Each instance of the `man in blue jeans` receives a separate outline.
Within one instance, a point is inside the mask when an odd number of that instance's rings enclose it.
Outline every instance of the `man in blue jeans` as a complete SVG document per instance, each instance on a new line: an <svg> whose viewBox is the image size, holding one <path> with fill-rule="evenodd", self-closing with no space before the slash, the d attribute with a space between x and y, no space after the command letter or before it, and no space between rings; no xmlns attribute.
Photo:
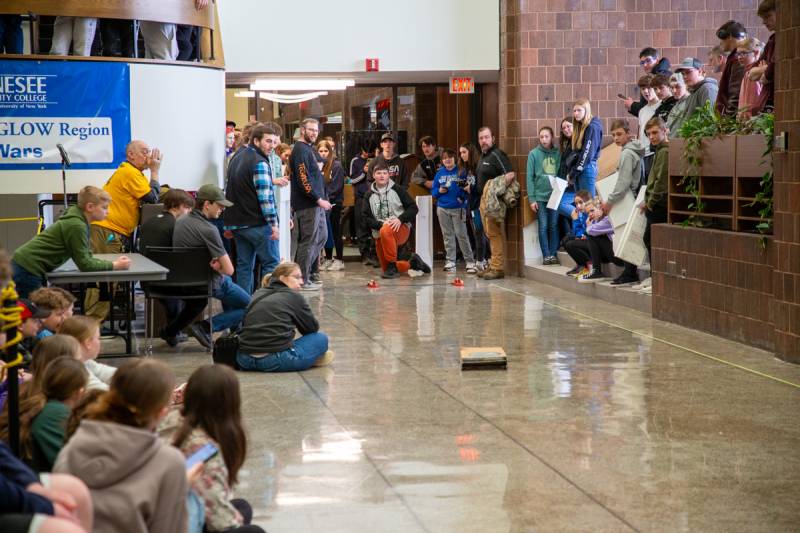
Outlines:
<svg viewBox="0 0 800 533"><path fill-rule="evenodd" d="M188 215L180 218L176 221L173 236L173 247L206 247L211 257L209 266L213 271L213 297L221 301L224 310L212 318L214 332L230 329L238 329L250 300L250 294L234 283L230 276L234 273L232 262L225 250L218 229L209 221L219 217L225 208L233 205L230 201L226 200L222 190L213 183L201 186L195 197L195 209ZM211 328L206 320L189 325L189 333L208 349L212 348Z"/></svg>
<svg viewBox="0 0 800 533"><path fill-rule="evenodd" d="M277 241L279 237L278 217L273 184L286 185L287 180L279 176L281 168L274 168L274 160L271 155L280 140L281 129L278 125L271 123L256 125L250 132L250 143L230 160L228 171L228 180L225 194L227 199L233 205L224 212L224 229L232 231L236 245L236 283L250 295L254 290L253 275L256 257L260 260L263 275L273 271L279 262L279 255L276 248L270 241Z"/></svg>

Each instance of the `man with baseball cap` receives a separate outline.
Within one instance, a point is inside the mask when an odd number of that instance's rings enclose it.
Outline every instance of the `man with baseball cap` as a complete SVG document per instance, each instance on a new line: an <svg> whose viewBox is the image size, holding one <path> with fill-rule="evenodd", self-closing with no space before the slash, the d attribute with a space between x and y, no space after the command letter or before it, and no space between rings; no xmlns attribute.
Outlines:
<svg viewBox="0 0 800 533"><path fill-rule="evenodd" d="M690 93L682 113L673 123L673 131L669 132L670 138L676 137L681 126L698 108L702 108L708 102L714 105L718 91L718 83L716 79L710 77L706 77L703 69L703 65L698 58L686 57L675 69L675 73L681 73L688 88ZM672 115L669 120L672 121Z"/></svg>
<svg viewBox="0 0 800 533"><path fill-rule="evenodd" d="M395 153L395 148L396 142L393 132L386 132L381 136L380 145L382 151L373 161L369 168L369 176L373 177L372 170L379 161L384 162L389 170L389 177L395 185L407 190L409 185L409 178L403 161L399 155Z"/></svg>
<svg viewBox="0 0 800 533"><path fill-rule="evenodd" d="M173 236L173 247L207 247L211 258L209 266L213 271L213 297L222 302L223 311L213 317L213 332L238 328L250 299L249 294L230 279L234 272L233 264L223 245L219 232L211 221L218 218L226 207L230 207L234 204L226 199L222 190L214 184L205 184L197 192L195 198L195 207L189 215L180 218L176 221ZM191 324L205 306L205 300L184 300L184 309L162 332L164 337L175 337L179 331L189 325L189 333L208 349L212 348L211 328L206 320Z"/></svg>

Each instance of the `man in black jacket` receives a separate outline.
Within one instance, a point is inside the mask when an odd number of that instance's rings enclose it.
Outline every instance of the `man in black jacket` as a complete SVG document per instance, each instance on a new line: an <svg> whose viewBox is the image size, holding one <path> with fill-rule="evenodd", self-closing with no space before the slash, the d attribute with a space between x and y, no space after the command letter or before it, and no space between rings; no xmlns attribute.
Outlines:
<svg viewBox="0 0 800 533"><path fill-rule="evenodd" d="M374 176L372 174L375 163L381 161L386 164L389 171L389 176L395 185L407 190L409 185L409 178L406 171L405 165L401 157L395 153L395 148L396 144L394 136L391 132L386 132L381 136L380 145L382 151L373 161L369 168L369 176Z"/></svg>
<svg viewBox="0 0 800 533"><path fill-rule="evenodd" d="M657 49L650 47L642 49L639 55L640 59L640 63L645 73L654 75L661 74L671 76L672 74L670 61L666 58L660 58ZM625 98L624 104L629 113L637 118L641 108L647 105L647 101L640 94L640 98L637 102L632 98Z"/></svg>
<svg viewBox="0 0 800 533"><path fill-rule="evenodd" d="M312 118L306 118L300 123L300 139L294 144L290 158L291 174L291 205L296 216L299 236L296 262L301 266L304 282L301 291L315 291L321 289L321 283L312 282L311 277L312 263L318 259L327 239L327 222L325 212L333 208L326 198L324 178L317 163L317 153L314 147L319 131L319 122Z"/></svg>

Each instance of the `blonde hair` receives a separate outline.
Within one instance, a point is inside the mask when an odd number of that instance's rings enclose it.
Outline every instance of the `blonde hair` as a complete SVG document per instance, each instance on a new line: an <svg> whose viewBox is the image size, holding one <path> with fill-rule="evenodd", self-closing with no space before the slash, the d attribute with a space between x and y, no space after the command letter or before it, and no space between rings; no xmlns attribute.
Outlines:
<svg viewBox="0 0 800 533"><path fill-rule="evenodd" d="M97 187L91 186L86 186L82 188L78 194L78 198L77 205L80 210L86 210L89 203L97 205L106 205L111 203L111 197L109 193Z"/></svg>
<svg viewBox="0 0 800 533"><path fill-rule="evenodd" d="M91 339L100 327L100 322L91 317L79 315L75 315L64 320L59 330L59 334L72 336L81 343Z"/></svg>
<svg viewBox="0 0 800 533"><path fill-rule="evenodd" d="M273 271L262 278L261 285L262 289L268 287L269 283L272 278L279 279L285 276L289 276L296 270L300 270L299 264L287 261L279 264Z"/></svg>
<svg viewBox="0 0 800 533"><path fill-rule="evenodd" d="M737 44L737 50L742 49L748 52L759 52L763 50L764 45L765 44L758 39L753 37L754 38L748 38L744 40Z"/></svg>
<svg viewBox="0 0 800 533"><path fill-rule="evenodd" d="M585 112L584 118L580 121L572 120L573 126L572 145L573 151L581 148L585 131L593 117L591 109L591 105L588 99L582 98L576 101L573 107L580 106L584 108Z"/></svg>

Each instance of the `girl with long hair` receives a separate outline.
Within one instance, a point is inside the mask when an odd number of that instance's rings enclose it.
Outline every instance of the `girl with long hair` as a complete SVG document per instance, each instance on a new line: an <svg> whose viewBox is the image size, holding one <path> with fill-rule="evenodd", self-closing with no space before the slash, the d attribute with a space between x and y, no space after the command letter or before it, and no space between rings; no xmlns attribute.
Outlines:
<svg viewBox="0 0 800 533"><path fill-rule="evenodd" d="M247 441L241 415L241 399L239 382L233 370L223 365L205 365L194 371L188 380L176 430L171 441L187 458L204 446L210 444L219 450L218 454L206 462L200 477L191 484L191 489L205 502L205 529L212 532L221 531L232 533L264 533L260 527L248 525L252 518L252 507L243 499L232 499L232 490L247 453Z"/></svg>
<svg viewBox="0 0 800 533"><path fill-rule="evenodd" d="M572 150L577 153L571 173L574 172L575 186L578 190L587 190L594 197L597 172L597 162L600 154L603 132L601 121L592 115L591 104L586 98L580 98L573 107L573 133L571 141Z"/></svg>
<svg viewBox="0 0 800 533"><path fill-rule="evenodd" d="M548 201L553 191L550 180L557 175L560 164L560 153L554 144L554 134L552 128L547 125L539 129L539 144L528 154L526 175L527 183L527 192L530 208L537 217L539 241L543 256L543 265L558 265L559 261L556 256L559 244L558 231L558 211L547 207Z"/></svg>
<svg viewBox="0 0 800 533"><path fill-rule="evenodd" d="M76 315L65 320L59 330L61 334L73 336L79 343L80 347L79 358L84 364L89 372L89 380L88 389L108 390L109 384L117 368L96 361L101 349L100 338L100 324L95 318L81 315Z"/></svg>
<svg viewBox="0 0 800 533"><path fill-rule="evenodd" d="M334 206L327 212L328 234L328 239L325 245L325 262L321 270L339 271L344 269L343 254L342 226L341 222L344 197L344 187L345 173L340 161L335 157L334 144L327 140L321 140L316 147L324 162L322 169L328 200ZM334 246L336 251L335 260L333 254Z"/></svg>
<svg viewBox="0 0 800 533"><path fill-rule="evenodd" d="M476 146L470 142L461 144L458 151L458 157L459 179L467 183L465 190L469 193L470 197L476 193L475 189L477 170L477 165L480 158L480 153ZM480 215L479 209L470 209L473 203L470 199L468 209L468 216L469 228L473 237L474 247L475 266L477 270L482 271L487 268L488 250L488 240L485 234Z"/></svg>
<svg viewBox="0 0 800 533"><path fill-rule="evenodd" d="M161 440L154 431L168 412L174 384L174 376L169 366L155 359L137 359L123 364L113 376L108 390L86 409L85 417L58 456L53 471L73 474L84 482L90 490L95 510L95 530L112 533L170 533L187 530L187 472L183 455L177 449Z"/></svg>

